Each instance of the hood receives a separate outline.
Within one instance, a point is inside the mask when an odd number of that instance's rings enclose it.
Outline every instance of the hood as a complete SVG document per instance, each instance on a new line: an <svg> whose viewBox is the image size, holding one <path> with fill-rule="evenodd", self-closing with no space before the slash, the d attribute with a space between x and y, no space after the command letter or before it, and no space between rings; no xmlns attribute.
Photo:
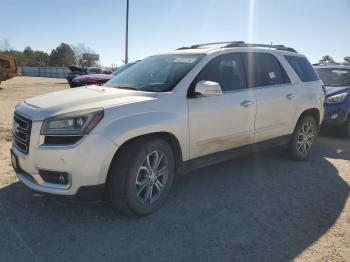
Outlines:
<svg viewBox="0 0 350 262"><path fill-rule="evenodd" d="M336 94L342 92L350 92L350 86L341 87L325 86L326 96L328 96Z"/></svg>
<svg viewBox="0 0 350 262"><path fill-rule="evenodd" d="M113 78L113 76L108 74L89 74L91 75L86 75L78 76L73 79L73 81L77 81L94 80L109 80Z"/></svg>
<svg viewBox="0 0 350 262"><path fill-rule="evenodd" d="M82 110L97 108L102 108L145 101L155 99L157 93L144 92L97 86L88 86L79 88L71 89L50 93L25 100L25 101L17 106L16 110L30 117L34 120L42 120L48 117Z"/></svg>

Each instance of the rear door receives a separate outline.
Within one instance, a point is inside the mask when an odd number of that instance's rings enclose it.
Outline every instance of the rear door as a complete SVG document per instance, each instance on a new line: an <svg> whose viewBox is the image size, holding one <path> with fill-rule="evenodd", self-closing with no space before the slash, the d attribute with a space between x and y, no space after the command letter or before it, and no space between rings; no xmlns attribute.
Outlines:
<svg viewBox="0 0 350 262"><path fill-rule="evenodd" d="M276 57L270 53L256 52L242 53L243 61L247 74L248 87L253 90L257 101L257 110L255 124L255 142L259 142L283 136L288 133L296 111L296 91L295 86L291 84L290 80L284 69Z"/></svg>
<svg viewBox="0 0 350 262"><path fill-rule="evenodd" d="M254 93L247 89L245 74L240 54L225 54L217 57L210 61L199 74L192 86L200 81L204 80L216 82L220 84L223 92L222 96L203 97L199 96L193 97L188 99L189 111L190 146L190 157L193 158L253 143L254 139L254 126L256 107Z"/></svg>

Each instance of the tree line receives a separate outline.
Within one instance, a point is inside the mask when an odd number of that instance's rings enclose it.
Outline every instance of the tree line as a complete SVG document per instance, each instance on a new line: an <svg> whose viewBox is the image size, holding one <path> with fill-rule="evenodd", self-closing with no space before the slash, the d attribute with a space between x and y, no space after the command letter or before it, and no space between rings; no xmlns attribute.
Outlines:
<svg viewBox="0 0 350 262"><path fill-rule="evenodd" d="M322 57L323 58L319 60L319 64L330 64L339 65L343 64L346 65L350 65L350 56L347 56L343 58L345 60L341 63L337 62L331 57L332 56L326 55Z"/></svg>
<svg viewBox="0 0 350 262"><path fill-rule="evenodd" d="M90 53L94 54L96 52L82 43L75 45L70 45L65 43L61 43L58 47L52 50L50 54L42 51L36 50L32 50L31 46L27 46L23 51L18 51L13 49L10 44L8 40L4 39L0 41L0 51L16 58L17 64L21 66L41 67L48 66L59 67L75 65L83 67L90 66L96 66L99 64L95 61L89 61L83 60L83 53ZM325 55L319 60L319 64L338 64L350 65L350 56L344 57L344 61L340 63L335 61L331 56Z"/></svg>
<svg viewBox="0 0 350 262"><path fill-rule="evenodd" d="M25 47L23 51L16 50L9 44L8 40L4 39L0 41L0 51L11 56L15 57L18 66L39 67L51 66L52 67L59 67L70 66L74 65L83 67L88 66L97 66L99 61L89 61L83 60L83 53L95 53L95 51L81 43L77 45L70 45L62 42L59 46L54 49L49 53L42 51L38 50L34 50L29 46Z"/></svg>

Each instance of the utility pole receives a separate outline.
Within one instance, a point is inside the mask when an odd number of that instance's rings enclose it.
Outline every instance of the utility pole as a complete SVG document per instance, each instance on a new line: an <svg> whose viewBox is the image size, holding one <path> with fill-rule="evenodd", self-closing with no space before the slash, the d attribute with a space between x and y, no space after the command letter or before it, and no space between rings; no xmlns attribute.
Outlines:
<svg viewBox="0 0 350 262"><path fill-rule="evenodd" d="M125 0L127 1L126 5L127 3L126 10L126 27L125 44L125 64L129 63L128 62L128 35L129 19L129 0Z"/></svg>

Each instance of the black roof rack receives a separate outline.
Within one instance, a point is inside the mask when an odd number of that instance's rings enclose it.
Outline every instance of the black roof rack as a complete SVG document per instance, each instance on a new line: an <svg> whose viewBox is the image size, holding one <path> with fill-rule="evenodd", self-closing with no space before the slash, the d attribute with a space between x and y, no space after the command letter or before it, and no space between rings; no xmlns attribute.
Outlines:
<svg viewBox="0 0 350 262"><path fill-rule="evenodd" d="M182 47L177 49L177 50L194 49L195 49L207 46L216 45L222 44L223 46L220 48L225 48L244 47L260 47L274 49L279 50L292 52L297 53L297 51L295 49L281 45L275 45L248 43L243 42L245 41L232 41L230 42L218 42L202 44L193 45L189 47Z"/></svg>
<svg viewBox="0 0 350 262"><path fill-rule="evenodd" d="M201 44L194 45L187 47L182 47L175 50L179 50L194 49L196 49L207 46L216 45L220 45L220 44L225 46L226 45L233 43L240 43L244 44L244 42L242 41L227 41L225 42L217 42Z"/></svg>

